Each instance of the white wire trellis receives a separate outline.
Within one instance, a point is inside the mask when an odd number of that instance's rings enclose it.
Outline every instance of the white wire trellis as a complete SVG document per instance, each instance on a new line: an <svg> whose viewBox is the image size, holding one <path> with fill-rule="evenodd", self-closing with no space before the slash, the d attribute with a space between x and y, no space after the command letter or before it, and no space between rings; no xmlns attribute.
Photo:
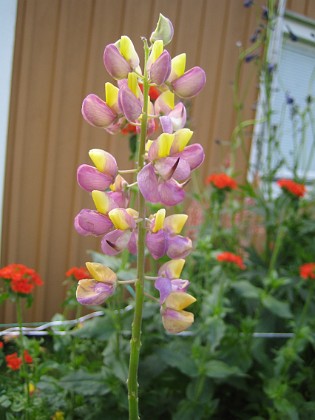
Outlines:
<svg viewBox="0 0 315 420"><path fill-rule="evenodd" d="M103 311L96 311L94 312L75 319L69 320L57 320L44 323L37 326L28 326L22 325L21 330L18 325L12 326L1 331L0 332L0 336L19 336L22 330L23 335L36 336L61 335L65 335L69 334L69 330L64 330L54 329L50 331L52 327L73 326L83 323L88 320L105 315ZM251 335L255 338L290 338L294 337L294 333L286 333L264 332L255 332ZM185 336L190 336L195 334L189 331L186 331L179 334ZM127 307L122 310L126 312L132 309L132 305L128 305Z"/></svg>

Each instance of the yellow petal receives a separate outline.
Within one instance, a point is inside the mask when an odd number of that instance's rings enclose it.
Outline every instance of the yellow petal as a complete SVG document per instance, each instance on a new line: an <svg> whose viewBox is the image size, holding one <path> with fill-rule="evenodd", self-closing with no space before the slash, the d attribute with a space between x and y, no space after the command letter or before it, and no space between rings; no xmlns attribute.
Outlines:
<svg viewBox="0 0 315 420"><path fill-rule="evenodd" d="M183 128L178 130L175 132L175 138L172 147L174 153L181 152L186 146L190 140L194 132L187 128Z"/></svg>
<svg viewBox="0 0 315 420"><path fill-rule="evenodd" d="M169 108L173 109L175 105L175 98L174 93L169 90L168 90L164 92L159 96L159 100L164 102Z"/></svg>
<svg viewBox="0 0 315 420"><path fill-rule="evenodd" d="M103 214L107 214L111 209L110 203L111 205L111 203L106 193L98 190L93 190L92 193L92 198L95 206L98 212L102 213Z"/></svg>
<svg viewBox="0 0 315 420"><path fill-rule="evenodd" d="M158 137L157 142L158 158L161 158L169 156L171 147L174 140L174 136L173 134L163 133Z"/></svg>
<svg viewBox="0 0 315 420"><path fill-rule="evenodd" d="M173 73L175 74L177 78L183 75L185 71L186 65L186 55L187 54L183 53L179 55L178 55L173 58L171 62L172 72Z"/></svg>
<svg viewBox="0 0 315 420"><path fill-rule="evenodd" d="M191 326L194 321L194 316L192 313L185 311L177 311L169 310L164 313L162 313L162 319L163 325L166 330L167 331L172 334L177 334L185 330Z"/></svg>
<svg viewBox="0 0 315 420"><path fill-rule="evenodd" d="M168 296L165 301L165 306L172 309L177 310L181 310L185 308L195 302L196 300L195 298L187 293L181 292L171 292Z"/></svg>
<svg viewBox="0 0 315 420"><path fill-rule="evenodd" d="M120 52L122 55L127 61L132 59L134 52L134 46L131 40L128 36L121 36L120 42L119 45Z"/></svg>
<svg viewBox="0 0 315 420"><path fill-rule="evenodd" d="M112 108L118 103L118 98L119 88L111 83L110 82L106 82L105 85L105 96L107 105Z"/></svg>
<svg viewBox="0 0 315 420"><path fill-rule="evenodd" d="M138 79L137 75L133 72L129 72L128 75L128 86L129 88L133 93L136 97L139 97L139 89Z"/></svg>
<svg viewBox="0 0 315 420"><path fill-rule="evenodd" d="M165 222L165 228L169 228L170 231L175 234L180 234L188 218L189 217L185 214L176 214L166 217Z"/></svg>
<svg viewBox="0 0 315 420"><path fill-rule="evenodd" d="M92 149L89 151L89 155L96 168L101 172L105 172L104 171L106 167L107 158L107 154L104 150L100 149Z"/></svg>
<svg viewBox="0 0 315 420"><path fill-rule="evenodd" d="M107 283L115 283L117 280L117 275L108 267L103 265L103 264L92 262L86 262L86 266L89 272L93 278L97 281Z"/></svg>
<svg viewBox="0 0 315 420"><path fill-rule="evenodd" d="M162 53L164 48L163 46L163 42L162 40L158 40L154 42L152 49L151 58L152 58L152 62L155 62L157 59Z"/></svg>
<svg viewBox="0 0 315 420"><path fill-rule="evenodd" d="M154 225L152 229L152 232L155 233L162 229L163 229L164 225L165 215L166 215L166 211L165 209L161 209L156 213L155 218L155 220Z"/></svg>

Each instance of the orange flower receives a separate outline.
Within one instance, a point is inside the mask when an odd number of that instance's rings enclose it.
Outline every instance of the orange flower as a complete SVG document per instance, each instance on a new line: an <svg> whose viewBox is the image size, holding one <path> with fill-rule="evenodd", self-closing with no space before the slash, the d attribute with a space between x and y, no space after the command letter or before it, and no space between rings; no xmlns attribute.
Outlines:
<svg viewBox="0 0 315 420"><path fill-rule="evenodd" d="M0 277L4 279L11 280L10 286L12 291L23 294L30 294L35 286L39 286L43 284L43 282L38 273L34 270L24 265L20 264L11 264L7 266L0 269Z"/></svg>
<svg viewBox="0 0 315 420"><path fill-rule="evenodd" d="M223 252L219 254L216 257L219 262L226 262L231 263L237 266L241 269L243 270L247 268L246 267L243 261L242 257L230 252Z"/></svg>
<svg viewBox="0 0 315 420"><path fill-rule="evenodd" d="M7 362L7 367L13 370L19 370L22 364L22 359L20 356L19 358L16 352L5 356L6 364Z"/></svg>
<svg viewBox="0 0 315 420"><path fill-rule="evenodd" d="M34 363L33 362L33 358L32 357L27 350L24 350L23 357L23 361L28 364Z"/></svg>
<svg viewBox="0 0 315 420"><path fill-rule="evenodd" d="M277 184L284 190L288 192L297 197L302 197L305 195L306 189L305 185L303 184L298 183L289 179L281 179L277 181Z"/></svg>
<svg viewBox="0 0 315 420"><path fill-rule="evenodd" d="M223 189L232 190L237 188L237 184L236 181L225 173L214 173L206 178L205 182L207 183L205 184L211 184L215 187L219 189Z"/></svg>
<svg viewBox="0 0 315 420"><path fill-rule="evenodd" d="M90 274L85 267L71 267L66 273L66 277L70 277L73 276L77 281L84 279L91 278L91 276Z"/></svg>
<svg viewBox="0 0 315 420"><path fill-rule="evenodd" d="M299 270L300 272L300 277L301 277L305 279L315 279L315 263L310 262L312 263L307 263L302 265Z"/></svg>

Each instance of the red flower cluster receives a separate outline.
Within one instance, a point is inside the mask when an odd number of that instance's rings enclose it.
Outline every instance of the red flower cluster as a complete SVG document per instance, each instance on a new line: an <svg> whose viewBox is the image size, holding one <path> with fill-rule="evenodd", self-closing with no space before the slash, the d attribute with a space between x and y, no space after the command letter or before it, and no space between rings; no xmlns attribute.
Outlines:
<svg viewBox="0 0 315 420"><path fill-rule="evenodd" d="M225 173L214 173L206 178L206 184L211 184L217 188L219 189L223 189L232 190L237 188L237 184L236 181Z"/></svg>
<svg viewBox="0 0 315 420"><path fill-rule="evenodd" d="M42 279L36 271L24 265L20 264L11 264L7 266L0 269L0 278L11 280L10 286L12 291L23 294L30 294L33 290L35 286L41 286L43 283Z"/></svg>
<svg viewBox="0 0 315 420"><path fill-rule="evenodd" d="M297 197L302 197L305 195L306 189L305 185L303 184L298 183L289 179L281 179L277 181L277 184L284 190L285 190L293 195Z"/></svg>
<svg viewBox="0 0 315 420"><path fill-rule="evenodd" d="M246 267L243 261L242 257L230 252L223 252L219 254L216 257L219 262L226 262L231 263L237 266L241 269L243 270L247 268Z"/></svg>
<svg viewBox="0 0 315 420"><path fill-rule="evenodd" d="M300 277L301 277L305 279L315 279L315 263L310 262L312 263L307 263L302 265L299 270L300 272Z"/></svg>
<svg viewBox="0 0 315 420"><path fill-rule="evenodd" d="M13 370L17 370L20 369L21 365L22 365L23 361L28 364L32 363L33 361L33 359L27 350L24 350L23 354L23 358L18 356L17 352L5 356L6 364L7 362L7 367Z"/></svg>
<svg viewBox="0 0 315 420"><path fill-rule="evenodd" d="M2 341L0 341L0 348L1 350L4 346L4 345Z"/></svg>
<svg viewBox="0 0 315 420"><path fill-rule="evenodd" d="M77 281L84 279L91 278L91 276L87 269L84 267L71 267L66 273L66 277L74 277Z"/></svg>

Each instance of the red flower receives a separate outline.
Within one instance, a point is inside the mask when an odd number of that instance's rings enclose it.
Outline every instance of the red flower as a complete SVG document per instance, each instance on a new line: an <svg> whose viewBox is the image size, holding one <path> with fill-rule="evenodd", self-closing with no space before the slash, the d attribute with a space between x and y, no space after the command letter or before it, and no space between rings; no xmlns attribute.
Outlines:
<svg viewBox="0 0 315 420"><path fill-rule="evenodd" d="M70 277L73 276L77 281L84 279L91 278L91 276L90 274L85 267L71 267L66 273L66 277Z"/></svg>
<svg viewBox="0 0 315 420"><path fill-rule="evenodd" d="M231 263L237 266L241 269L243 270L247 268L246 267L243 261L242 257L230 252L223 252L219 254L216 257L219 262L226 262Z"/></svg>
<svg viewBox="0 0 315 420"><path fill-rule="evenodd" d="M288 192L297 197L302 197L305 195L306 189L305 185L303 184L298 183L289 179L281 179L277 181L277 184L284 190Z"/></svg>
<svg viewBox="0 0 315 420"><path fill-rule="evenodd" d="M310 262L312 263L307 263L302 265L299 269L300 273L300 277L304 278L305 279L315 279L315 263Z"/></svg>
<svg viewBox="0 0 315 420"><path fill-rule="evenodd" d="M211 184L217 188L220 189L225 189L232 190L237 188L237 184L235 180L226 174L224 173L214 173L206 178L205 182L207 183L205 184Z"/></svg>
<svg viewBox="0 0 315 420"><path fill-rule="evenodd" d="M149 89L149 94L150 100L154 102L160 95L162 93L154 86L150 86ZM143 92L143 84L139 84L139 86L142 92Z"/></svg>
<svg viewBox="0 0 315 420"><path fill-rule="evenodd" d="M4 346L4 344L1 340L0 342L0 348L1 350Z"/></svg>
<svg viewBox="0 0 315 420"><path fill-rule="evenodd" d="M33 358L32 357L27 350L24 350L23 357L23 361L28 364L34 363L33 362Z"/></svg>
<svg viewBox="0 0 315 420"><path fill-rule="evenodd" d="M24 265L20 264L11 264L7 266L0 269L0 277L6 279L11 280L10 286L13 291L18 293L25 294L30 294L35 286L40 286L44 283L36 271Z"/></svg>
<svg viewBox="0 0 315 420"><path fill-rule="evenodd" d="M13 370L19 370L22 364L22 359L20 356L19 358L16 352L5 356L5 359L8 367Z"/></svg>
<svg viewBox="0 0 315 420"><path fill-rule="evenodd" d="M0 269L0 277L6 279L11 280L10 286L13 291L18 293L25 294L30 294L35 286L39 286L43 284L42 280L36 271L24 265L20 264L11 264L7 266Z"/></svg>

